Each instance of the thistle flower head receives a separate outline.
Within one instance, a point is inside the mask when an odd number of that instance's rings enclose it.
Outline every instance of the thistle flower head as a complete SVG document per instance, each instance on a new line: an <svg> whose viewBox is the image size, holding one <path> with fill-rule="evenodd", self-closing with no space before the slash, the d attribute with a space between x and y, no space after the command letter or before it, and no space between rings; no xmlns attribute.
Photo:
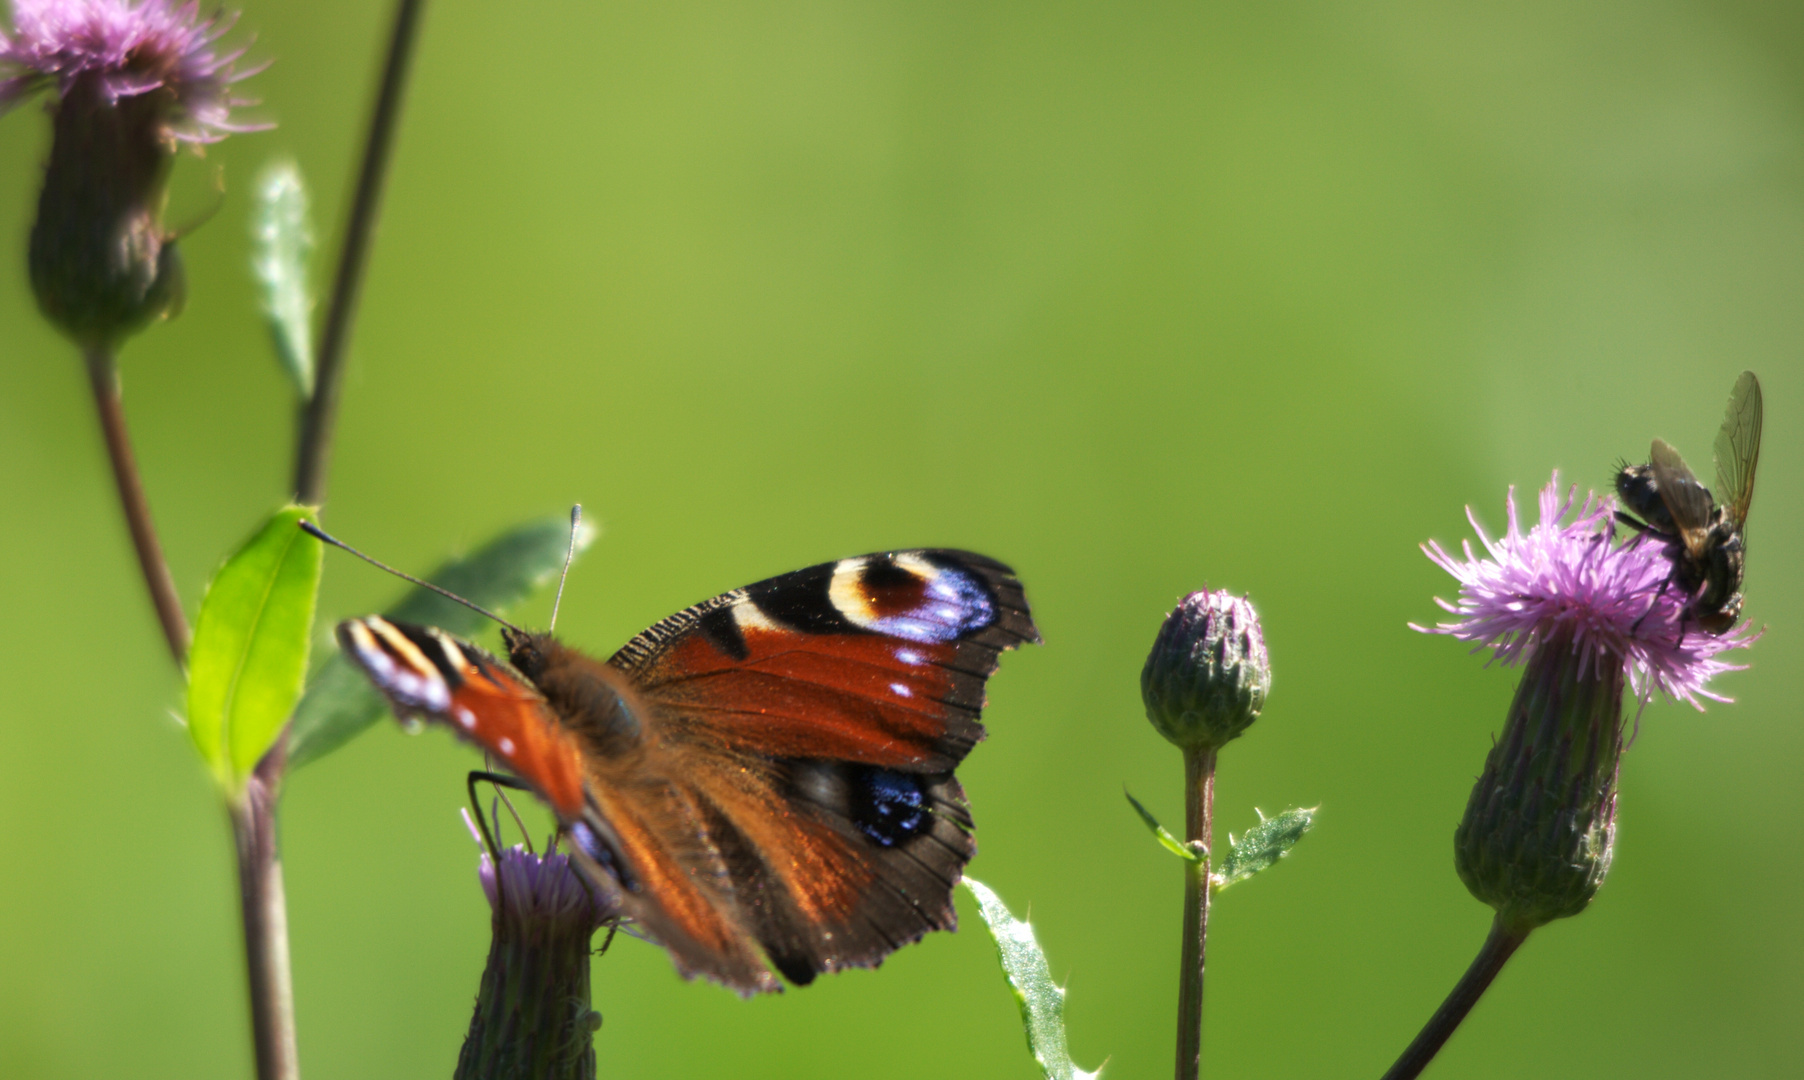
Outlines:
<svg viewBox="0 0 1804 1080"><path fill-rule="evenodd" d="M1497 910L1500 924L1519 933L1584 911L1600 888L1613 860L1625 688L1644 700L1657 691L1700 708L1699 698L1726 700L1706 689L1711 677L1737 667L1720 658L1728 650L1746 647L1757 636L1745 625L1722 637L1710 635L1685 615L1688 598L1675 582L1669 548L1642 535L1618 544L1612 500L1561 492L1557 472L1539 495L1539 520L1524 531L1510 492L1505 536L1493 540L1468 512L1486 554L1481 558L1467 541L1459 558L1434 542L1424 552L1461 583L1457 602L1438 601L1457 619L1424 631L1457 637L1525 669L1499 737L1489 752L1455 836L1455 868L1473 895Z"/></svg>
<svg viewBox="0 0 1804 1080"><path fill-rule="evenodd" d="M611 902L583 879L567 855L551 853L540 856L517 845L502 851L499 872L493 858L485 849L481 854L478 868L480 884L497 918L526 923L548 923L576 928L586 936L617 914ZM465 814L466 825L481 844L481 834Z"/></svg>
<svg viewBox="0 0 1804 1080"><path fill-rule="evenodd" d="M87 350L110 349L151 322L177 314L184 300L184 280L172 233L160 220L169 169L177 143L202 144L261 126L232 122L232 106L249 103L231 96L231 84L255 72L234 69L242 50L220 52L214 44L232 26L229 17L200 15L197 2L179 5L167 0L13 0L13 31L0 31L0 112L41 87L55 85L54 136L30 239L28 262L34 292L46 318Z"/></svg>
<svg viewBox="0 0 1804 1080"><path fill-rule="evenodd" d="M1684 615L1688 597L1672 580L1673 564L1664 546L1643 535L1618 544L1611 500L1590 495L1580 504L1574 486L1562 496L1557 471L1539 496L1539 520L1524 531L1518 517L1513 487L1506 501L1508 526L1502 538L1491 538L1468 509L1468 517L1486 553L1478 556L1469 540L1462 543L1460 558L1435 542L1424 545L1426 555L1460 582L1457 602L1436 601L1457 619L1421 631L1449 635L1492 650L1494 658L1511 665L1522 663L1539 645L1557 639L1577 654L1580 678L1610 665L1624 665L1632 692L1645 699L1655 691L1702 709L1700 698L1729 701L1706 687L1716 675L1746 667L1722 660L1723 653L1749 646L1758 636L1747 623L1720 637L1706 633Z"/></svg>
<svg viewBox="0 0 1804 1080"><path fill-rule="evenodd" d="M1258 717L1270 688L1271 672L1259 618L1249 600L1224 590L1216 592L1205 590L1188 595L1167 616L1148 655L1140 680L1148 719L1167 740L1181 747L1219 747L1240 735Z"/></svg>
<svg viewBox="0 0 1804 1080"><path fill-rule="evenodd" d="M479 863L479 878L491 907L492 941L471 1021L454 1075L459 1080L506 1076L529 1076L551 1080L594 1080L596 1073L592 1038L602 1019L591 1007L590 941L595 930L618 915L613 898L591 888L565 854L536 855L517 845L502 852L498 866L485 849ZM481 844L481 834L465 813L465 823Z"/></svg>
<svg viewBox="0 0 1804 1080"><path fill-rule="evenodd" d="M192 143L215 142L232 133L259 129L266 126L232 121L232 107L254 103L232 95L231 86L262 68L235 69L244 49L219 50L215 45L236 20L228 15L201 16L197 1L178 5L169 0L13 0L13 32L0 34L0 111L52 83L66 97L84 82L91 82L100 100L110 106L155 93L161 98L160 132L165 138Z"/></svg>

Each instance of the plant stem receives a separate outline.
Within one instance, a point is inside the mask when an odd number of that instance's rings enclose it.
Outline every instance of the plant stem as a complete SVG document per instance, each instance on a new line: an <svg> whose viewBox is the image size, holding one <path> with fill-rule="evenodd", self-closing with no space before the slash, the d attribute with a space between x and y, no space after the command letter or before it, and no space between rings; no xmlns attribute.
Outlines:
<svg viewBox="0 0 1804 1080"><path fill-rule="evenodd" d="M1415 1039L1386 1074L1382 1080L1412 1080L1423 1071L1468 1014L1511 956L1528 936L1529 930L1507 927L1500 917L1495 919L1487 938L1469 968Z"/></svg>
<svg viewBox="0 0 1804 1080"><path fill-rule="evenodd" d="M261 1080L298 1080L299 1075L283 878L276 840L275 813L286 753L286 736L282 737L253 772L240 796L228 805L236 843L257 1076Z"/></svg>
<svg viewBox="0 0 1804 1080"><path fill-rule="evenodd" d="M141 481L126 425L114 355L109 347L96 345L83 350L97 412L122 507L144 580L171 654L179 670L185 662L190 632L173 579L161 550Z"/></svg>
<svg viewBox="0 0 1804 1080"><path fill-rule="evenodd" d="M1201 1040L1207 925L1211 891L1209 882L1211 859L1214 782L1217 754L1215 747L1186 747L1184 752L1186 789L1186 842L1201 849L1202 859L1184 865L1186 871L1175 1077L1179 1080L1194 1080L1200 1073Z"/></svg>
<svg viewBox="0 0 1804 1080"><path fill-rule="evenodd" d="M425 0L398 0L381 84L369 125L360 171L317 354L315 391L302 413L293 488L298 502L316 506L324 503L347 346L354 320L395 136L407 75Z"/></svg>

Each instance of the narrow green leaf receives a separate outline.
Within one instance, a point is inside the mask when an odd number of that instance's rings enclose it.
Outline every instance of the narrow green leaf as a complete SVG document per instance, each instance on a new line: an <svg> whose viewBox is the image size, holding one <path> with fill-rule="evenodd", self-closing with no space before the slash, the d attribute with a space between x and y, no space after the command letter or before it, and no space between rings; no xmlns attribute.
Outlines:
<svg viewBox="0 0 1804 1080"><path fill-rule="evenodd" d="M1063 1013L1064 990L1053 981L1048 964L1029 923L1015 919L997 895L982 883L966 876L962 884L973 894L997 947L1001 966L1018 1000L1029 1049L1048 1080L1092 1080L1101 1073L1079 1070L1069 1057Z"/></svg>
<svg viewBox="0 0 1804 1080"><path fill-rule="evenodd" d="M1188 862L1195 863L1201 860L1202 854L1164 828L1143 805L1124 789L1124 794L1158 841L1167 850Z"/></svg>
<svg viewBox="0 0 1804 1080"><path fill-rule="evenodd" d="M295 705L305 675L322 560L319 545L299 531L296 522L313 511L293 505L277 512L214 576L203 601L189 654L188 727L196 748L224 787L235 792L276 738Z"/></svg>
<svg viewBox="0 0 1804 1080"><path fill-rule="evenodd" d="M253 218L253 270L261 286L261 305L278 357L304 401L312 396L314 363L311 321L314 304L309 284L309 269L314 243L308 193L296 163L284 161L268 167L259 181Z"/></svg>
<svg viewBox="0 0 1804 1080"><path fill-rule="evenodd" d="M1218 871L1210 877L1217 891L1252 876L1274 865L1289 852L1311 827L1317 808L1294 808L1268 819L1258 811L1261 821L1237 841L1230 835L1230 852L1222 859Z"/></svg>
<svg viewBox="0 0 1804 1080"><path fill-rule="evenodd" d="M526 523L498 537L473 554L444 563L426 579L500 614L555 578L562 566L570 536L568 518L549 518ZM388 708L360 671L336 653L322 665L309 684L290 728L289 763L290 770L331 752L379 720ZM489 622L482 615L425 589L415 587L384 614L391 619L435 625L457 636L472 636ZM576 552L580 555L592 542L594 531L586 526L577 535Z"/></svg>

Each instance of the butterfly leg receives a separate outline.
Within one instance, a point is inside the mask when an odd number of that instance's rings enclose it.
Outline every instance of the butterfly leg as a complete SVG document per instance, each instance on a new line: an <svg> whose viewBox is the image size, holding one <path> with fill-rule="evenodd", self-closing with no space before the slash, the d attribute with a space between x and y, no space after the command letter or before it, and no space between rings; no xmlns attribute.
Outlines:
<svg viewBox="0 0 1804 1080"><path fill-rule="evenodd" d="M480 832L495 869L497 911L503 908L503 876L500 871L502 852L495 834L491 829L476 792L477 783L486 782L496 789L511 789L530 792L531 788L521 780L511 775L484 770L473 770L467 774L467 790ZM526 831L510 801L508 806L525 837Z"/></svg>

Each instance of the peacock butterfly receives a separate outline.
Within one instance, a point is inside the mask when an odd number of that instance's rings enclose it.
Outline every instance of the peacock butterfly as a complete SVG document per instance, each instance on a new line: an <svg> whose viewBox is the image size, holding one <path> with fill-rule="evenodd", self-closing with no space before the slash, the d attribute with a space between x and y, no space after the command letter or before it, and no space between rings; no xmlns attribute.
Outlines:
<svg viewBox="0 0 1804 1080"><path fill-rule="evenodd" d="M782 989L770 966L799 986L830 970L874 966L900 946L956 924L951 892L975 850L970 812L953 770L985 733L978 719L1000 652L1040 640L1019 582L1007 566L973 552L922 549L871 554L795 571L717 596L655 623L602 663L546 635L505 628L508 663L440 630L371 616L339 623L337 640L401 717L438 721L494 756L550 806L585 878L667 950L684 976L705 975L745 995Z"/></svg>

